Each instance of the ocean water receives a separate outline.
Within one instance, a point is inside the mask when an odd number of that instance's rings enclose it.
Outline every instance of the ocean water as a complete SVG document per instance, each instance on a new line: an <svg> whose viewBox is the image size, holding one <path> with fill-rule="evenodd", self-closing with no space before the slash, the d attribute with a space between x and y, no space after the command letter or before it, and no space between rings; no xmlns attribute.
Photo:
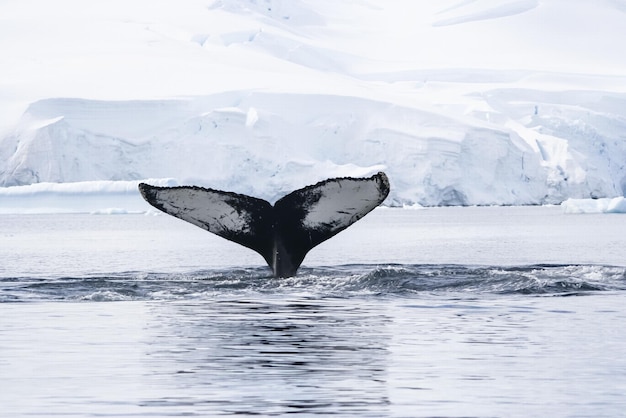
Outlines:
<svg viewBox="0 0 626 418"><path fill-rule="evenodd" d="M83 417L256 416L422 417L513 416L613 417L626 415L626 215L564 215L559 207L519 208L443 208L420 210L380 209L311 252L296 278L275 279L257 254L168 216L120 215L2 215L0 221L0 417L53 416Z"/></svg>

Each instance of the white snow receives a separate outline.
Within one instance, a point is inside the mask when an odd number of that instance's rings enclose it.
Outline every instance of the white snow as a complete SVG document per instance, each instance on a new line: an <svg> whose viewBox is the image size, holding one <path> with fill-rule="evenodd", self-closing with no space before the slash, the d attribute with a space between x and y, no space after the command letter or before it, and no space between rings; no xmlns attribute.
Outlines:
<svg viewBox="0 0 626 418"><path fill-rule="evenodd" d="M252 195L274 201L292 190L334 176L368 176L383 170L389 175L392 189L387 206L558 204L569 199L617 198L626 195L626 55L621 52L619 39L626 39L626 5L616 0L482 0L466 1L360 0L191 0L183 2L152 1L7 0L0 7L0 211L72 211L105 212L146 210L134 186L142 179L175 179L177 184L195 184ZM14 187L40 183L69 184L64 191L48 185L36 193ZM102 188L103 182L114 182L126 190ZM74 199L80 187L93 191Z"/></svg>

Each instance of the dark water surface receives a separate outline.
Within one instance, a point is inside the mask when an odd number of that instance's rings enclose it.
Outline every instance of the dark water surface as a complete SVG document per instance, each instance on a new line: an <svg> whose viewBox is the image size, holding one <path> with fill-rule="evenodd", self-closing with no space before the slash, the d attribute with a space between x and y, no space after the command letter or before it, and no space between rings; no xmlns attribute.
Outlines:
<svg viewBox="0 0 626 418"><path fill-rule="evenodd" d="M415 297L430 295L437 297L455 295L461 297L490 295L533 295L562 296L587 295L603 291L626 291L626 267L591 265L472 266L450 265L395 265L349 265L330 267L302 268L295 278L274 278L267 267L222 270L218 269L186 273L119 273L108 275L97 274L80 277L29 278L25 277L0 278L0 302L67 301L140 301L199 300L250 295L255 298L289 296L299 291L313 298L348 298L368 296L383 297Z"/></svg>
<svg viewBox="0 0 626 418"><path fill-rule="evenodd" d="M201 416L369 416L373 417L460 416L626 416L626 262L620 262L626 216L565 216L550 208L470 208L448 211L379 211L313 254L296 278L274 280L255 255L164 217L64 215L3 217L0 277L0 416L132 417Z"/></svg>

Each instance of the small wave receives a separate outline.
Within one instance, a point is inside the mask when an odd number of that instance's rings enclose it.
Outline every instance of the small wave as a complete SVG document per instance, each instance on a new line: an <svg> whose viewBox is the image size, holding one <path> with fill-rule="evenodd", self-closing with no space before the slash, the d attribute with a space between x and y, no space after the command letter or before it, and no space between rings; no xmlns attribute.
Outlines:
<svg viewBox="0 0 626 418"><path fill-rule="evenodd" d="M266 268L237 269L198 271L182 274L148 273L132 272L119 274L82 277L66 277L45 279L19 278L0 279L0 302L55 301L65 300L88 301L169 300L194 299L208 299L236 294L257 293L281 295L299 293L316 297L391 296L408 296L418 294L462 293L467 295L478 294L558 295L563 296L588 294L594 292L626 290L626 267L586 265L539 265L508 267L496 266L424 265L345 265L328 267L302 268L296 277L286 278L274 278Z"/></svg>
<svg viewBox="0 0 626 418"><path fill-rule="evenodd" d="M440 293L445 292L542 295L553 294L559 295L597 291L626 290L626 268L622 267L583 265L538 265L509 267L489 266L429 265L391 265L380 266L358 275L350 283L346 283L348 290L366 291L378 294Z"/></svg>

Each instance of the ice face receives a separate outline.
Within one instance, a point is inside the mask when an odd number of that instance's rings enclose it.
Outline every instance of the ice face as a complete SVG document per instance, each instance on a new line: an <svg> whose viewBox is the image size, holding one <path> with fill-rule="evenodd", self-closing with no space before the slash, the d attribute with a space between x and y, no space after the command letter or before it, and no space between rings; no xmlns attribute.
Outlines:
<svg viewBox="0 0 626 418"><path fill-rule="evenodd" d="M626 56L615 52L615 40L626 37L621 5L610 0L592 3L557 0L545 4L534 1L418 2L395 0L372 8L361 2L216 2L210 9L196 3L164 5L157 9L142 0L132 6L110 1L106 7L73 5L71 18L42 0L27 8L14 2L0 5L0 14L13 22L3 25L2 49L8 64L0 72L10 89L0 96L0 187L45 182L126 181L150 178L176 178L180 184L195 184L257 196L271 201L298 187L331 177L370 175L384 168L393 182L390 204L454 205L529 204L559 203L569 198L624 196L626 173L626 116Z"/></svg>

